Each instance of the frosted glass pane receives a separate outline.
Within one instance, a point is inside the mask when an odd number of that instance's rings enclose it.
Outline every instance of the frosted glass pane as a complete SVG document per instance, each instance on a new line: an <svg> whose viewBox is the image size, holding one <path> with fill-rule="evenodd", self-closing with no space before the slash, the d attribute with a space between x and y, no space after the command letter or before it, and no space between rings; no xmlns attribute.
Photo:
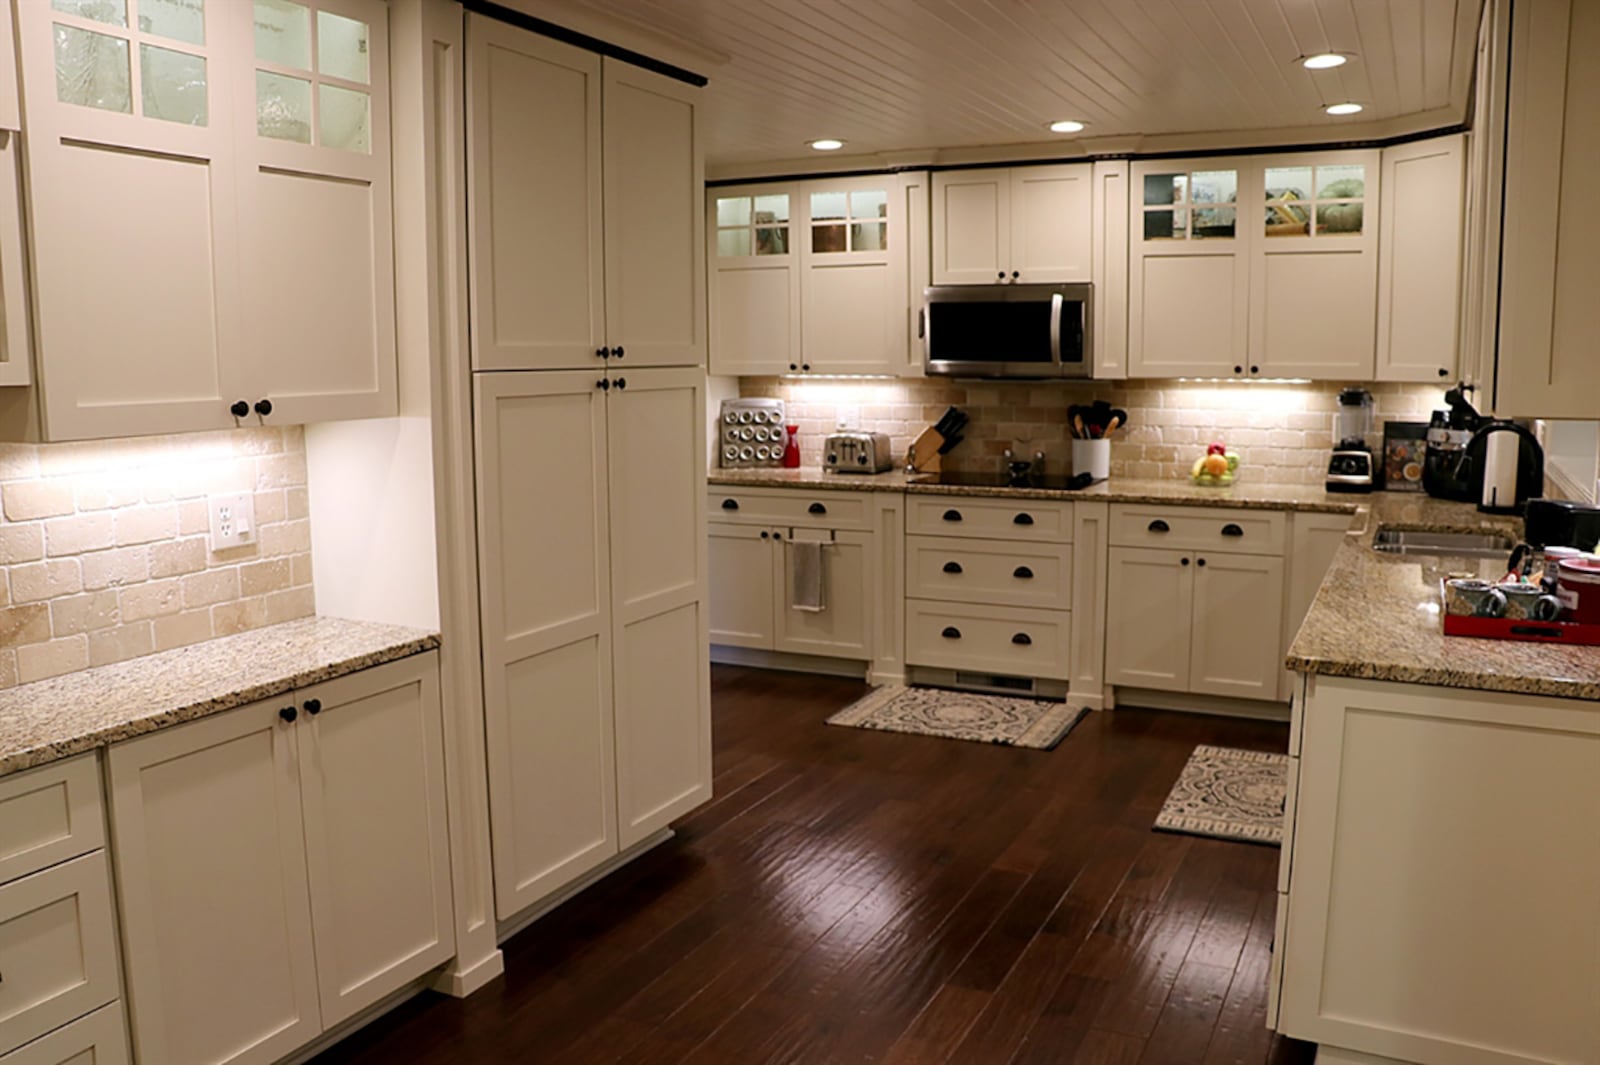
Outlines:
<svg viewBox="0 0 1600 1065"><path fill-rule="evenodd" d="M846 237L846 227L842 225L822 225L813 227L813 253L835 253L847 251Z"/></svg>
<svg viewBox="0 0 1600 1065"><path fill-rule="evenodd" d="M1364 194L1364 166L1359 164L1347 165L1325 166L1317 167L1318 199L1336 198L1362 198Z"/></svg>
<svg viewBox="0 0 1600 1065"><path fill-rule="evenodd" d="M856 251L881 251L887 249L886 228L883 222L852 223L851 230L851 248Z"/></svg>
<svg viewBox="0 0 1600 1065"><path fill-rule="evenodd" d="M1310 167L1289 167L1287 168L1267 168L1265 180L1266 196L1268 200L1304 200L1312 198L1312 172Z"/></svg>
<svg viewBox="0 0 1600 1065"><path fill-rule="evenodd" d="M142 113L147 117L193 125L203 126L208 124L208 100L206 63L205 58L141 43L140 49L142 82Z"/></svg>
<svg viewBox="0 0 1600 1065"><path fill-rule="evenodd" d="M262 136L308 144L311 142L311 85L309 81L257 70L256 85L258 120L258 133Z"/></svg>
<svg viewBox="0 0 1600 1065"><path fill-rule="evenodd" d="M1191 234L1194 239L1224 239L1236 237L1236 209L1232 207L1218 207L1202 208L1196 207L1193 212Z"/></svg>
<svg viewBox="0 0 1600 1065"><path fill-rule="evenodd" d="M787 227L758 227L755 231L756 255L787 255L789 250L788 231Z"/></svg>
<svg viewBox="0 0 1600 1065"><path fill-rule="evenodd" d="M1317 209L1317 230L1319 234L1334 235L1358 235L1362 232L1364 211L1362 203L1339 203L1319 205Z"/></svg>
<svg viewBox="0 0 1600 1065"><path fill-rule="evenodd" d="M748 225L750 221L750 197L723 197L717 200L717 225L722 226L739 226Z"/></svg>
<svg viewBox="0 0 1600 1065"><path fill-rule="evenodd" d="M369 28L367 23L324 11L318 11L318 63L322 74L363 83L369 83Z"/></svg>
<svg viewBox="0 0 1600 1065"><path fill-rule="evenodd" d="M52 0L51 7L57 11L116 26L127 26L126 0Z"/></svg>
<svg viewBox="0 0 1600 1065"><path fill-rule="evenodd" d="M205 41L204 0L137 0L138 28L143 32L179 41L203 45Z"/></svg>
<svg viewBox="0 0 1600 1065"><path fill-rule="evenodd" d="M885 190L855 191L851 195L852 218L860 219L885 218L887 213L887 194Z"/></svg>
<svg viewBox="0 0 1600 1065"><path fill-rule="evenodd" d="M320 143L324 146L353 152L368 153L371 149L370 94L319 83L320 127Z"/></svg>
<svg viewBox="0 0 1600 1065"><path fill-rule="evenodd" d="M766 223L785 222L789 221L789 197L785 194L777 195L763 195L755 197L755 219L757 223Z"/></svg>
<svg viewBox="0 0 1600 1065"><path fill-rule="evenodd" d="M129 45L125 39L56 24L54 28L55 44L55 63L58 98L61 102L127 113L132 111Z"/></svg>
<svg viewBox="0 0 1600 1065"><path fill-rule="evenodd" d="M254 33L256 57L261 60L310 71L311 65L310 10L303 5L286 0L254 0Z"/></svg>
<svg viewBox="0 0 1600 1065"><path fill-rule="evenodd" d="M1237 171L1194 172L1190 177L1190 201L1195 204L1216 203L1234 203L1237 198Z"/></svg>
<svg viewBox="0 0 1600 1065"><path fill-rule="evenodd" d="M718 253L720 257L743 257L751 255L751 231L747 228L718 230Z"/></svg>
<svg viewBox="0 0 1600 1065"><path fill-rule="evenodd" d="M814 220L828 220L843 219L847 217L847 194L843 192L822 192L811 194L811 215Z"/></svg>
<svg viewBox="0 0 1600 1065"><path fill-rule="evenodd" d="M1187 176L1183 174L1154 174L1144 177L1144 194L1143 203L1147 206L1156 206L1180 203L1184 202Z"/></svg>

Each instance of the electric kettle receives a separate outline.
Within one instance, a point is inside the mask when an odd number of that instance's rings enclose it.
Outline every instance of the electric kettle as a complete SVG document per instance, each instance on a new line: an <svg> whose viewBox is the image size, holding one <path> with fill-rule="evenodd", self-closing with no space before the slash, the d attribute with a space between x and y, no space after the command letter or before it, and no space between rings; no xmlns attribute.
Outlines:
<svg viewBox="0 0 1600 1065"><path fill-rule="evenodd" d="M1544 495L1544 451L1533 432L1519 423L1507 420L1490 420L1481 424L1467 443L1456 471L1456 480L1469 482L1478 489L1479 510L1486 513L1507 514L1521 513L1527 501Z"/></svg>

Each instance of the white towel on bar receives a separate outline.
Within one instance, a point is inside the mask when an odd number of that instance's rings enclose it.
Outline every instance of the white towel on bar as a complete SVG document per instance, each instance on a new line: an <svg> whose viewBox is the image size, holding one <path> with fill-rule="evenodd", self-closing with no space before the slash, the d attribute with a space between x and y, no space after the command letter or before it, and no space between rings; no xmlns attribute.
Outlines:
<svg viewBox="0 0 1600 1065"><path fill-rule="evenodd" d="M792 552L791 567L790 609L809 612L822 612L827 608L824 599L824 564L823 543L800 540L791 540L788 546Z"/></svg>

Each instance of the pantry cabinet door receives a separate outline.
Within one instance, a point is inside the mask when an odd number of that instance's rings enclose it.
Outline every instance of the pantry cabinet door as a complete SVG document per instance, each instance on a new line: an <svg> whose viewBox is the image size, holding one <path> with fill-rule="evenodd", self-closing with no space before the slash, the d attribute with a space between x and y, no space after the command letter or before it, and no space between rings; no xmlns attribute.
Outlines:
<svg viewBox="0 0 1600 1065"><path fill-rule="evenodd" d="M1294 377L1348 381L1371 380L1375 368L1380 157L1376 150L1269 157L1263 169L1264 215L1250 210L1243 221L1252 226L1250 337L1246 377Z"/></svg>
<svg viewBox="0 0 1600 1065"><path fill-rule="evenodd" d="M933 174L932 284L997 284L1008 280L1012 255L1011 197L1012 191L1011 170L1000 169L942 172Z"/></svg>
<svg viewBox="0 0 1600 1065"><path fill-rule="evenodd" d="M711 791L710 714L706 561L704 376L698 369L654 369L615 375L607 401L611 569L611 630L613 639L618 818L621 847L628 848L710 798Z"/></svg>
<svg viewBox="0 0 1600 1065"><path fill-rule="evenodd" d="M1016 283L1087 282L1092 281L1092 163L1053 166L1018 167L1010 170L1011 257L1007 268L1008 278Z"/></svg>
<svg viewBox="0 0 1600 1065"><path fill-rule="evenodd" d="M294 702L287 694L111 747L108 759L112 836L132 1031L137 1061L171 1065L268 1065L310 1041L322 1031L306 872L299 764L294 725L279 715Z"/></svg>
<svg viewBox="0 0 1600 1065"><path fill-rule="evenodd" d="M799 370L801 333L799 252L797 241L798 190L790 186L754 185L716 188L707 192L707 257L711 265L709 299L709 372L714 375L778 375Z"/></svg>
<svg viewBox="0 0 1600 1065"><path fill-rule="evenodd" d="M708 526L708 595L709 641L714 644L768 650L774 647L774 542L771 529L753 526L715 523Z"/></svg>
<svg viewBox="0 0 1600 1065"><path fill-rule="evenodd" d="M1175 551L1138 548L1111 548L1108 563L1106 651L1106 683L1167 691L1188 691L1190 682L1190 629L1194 598L1193 555Z"/></svg>
<svg viewBox="0 0 1600 1065"><path fill-rule="evenodd" d="M285 0L255 6L254 22L239 43L247 59L237 64L235 136L240 186L242 273L246 300L244 357L249 375L248 400L271 403L266 423L292 424L396 414L397 400L389 75L388 5L380 0Z"/></svg>
<svg viewBox="0 0 1600 1065"><path fill-rule="evenodd" d="M497 913L506 919L582 875L617 853L612 711L612 640L606 446L606 402L595 372L475 374L480 596L491 825Z"/></svg>
<svg viewBox="0 0 1600 1065"><path fill-rule="evenodd" d="M453 956L454 932L445 804L443 733L437 655L429 653L382 665L296 692L303 718L297 728L305 818L307 863L323 1022L329 1028L355 1015Z"/></svg>
<svg viewBox="0 0 1600 1065"><path fill-rule="evenodd" d="M802 529L785 530L780 565L775 567L776 627L775 650L785 652L857 659L871 659L870 635L872 626L868 560L873 540L870 534ZM821 542L822 590L823 611L817 612L798 610L792 604L797 551L806 540Z"/></svg>
<svg viewBox="0 0 1600 1065"><path fill-rule="evenodd" d="M606 327L602 213L601 60L598 55L471 13L467 17L468 203L471 270L469 290L473 364L475 370L599 368Z"/></svg>
<svg viewBox="0 0 1600 1065"><path fill-rule="evenodd" d="M705 366L706 360L705 258L699 235L704 232L703 148L698 88L624 62L605 59L603 98L606 339L619 366Z"/></svg>
<svg viewBox="0 0 1600 1065"><path fill-rule="evenodd" d="M45 436L55 441L234 427L230 405L249 396L240 353L245 322L237 265L241 254L233 118L241 106L232 72L238 59L234 42L249 31L250 5L210 0L184 5L156 5L142 16L135 2L69 6L79 15L33 0L16 5L18 46L24 91L36 335Z"/></svg>
<svg viewBox="0 0 1600 1065"><path fill-rule="evenodd" d="M894 375L904 360L908 319L905 287L907 234L898 180L881 176L811 182L801 186L801 206L806 224L801 231L801 368L804 372Z"/></svg>
<svg viewBox="0 0 1600 1065"><path fill-rule="evenodd" d="M1282 625L1284 593L1284 565L1281 558L1209 553L1195 557L1190 647L1189 692L1267 700L1277 699L1282 677Z"/></svg>
<svg viewBox="0 0 1600 1065"><path fill-rule="evenodd" d="M1456 376L1462 271L1465 138L1464 133L1383 149L1382 157L1377 344L1377 380L1451 383Z"/></svg>

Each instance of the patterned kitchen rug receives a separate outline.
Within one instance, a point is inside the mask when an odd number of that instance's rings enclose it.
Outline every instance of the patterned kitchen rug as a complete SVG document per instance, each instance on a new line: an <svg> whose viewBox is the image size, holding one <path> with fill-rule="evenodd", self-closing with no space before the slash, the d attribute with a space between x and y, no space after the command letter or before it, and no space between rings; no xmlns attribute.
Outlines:
<svg viewBox="0 0 1600 1065"><path fill-rule="evenodd" d="M1195 748L1155 821L1154 829L1193 835L1281 846L1287 783L1288 755L1202 745Z"/></svg>
<svg viewBox="0 0 1600 1065"><path fill-rule="evenodd" d="M881 687L827 719L827 724L924 735L1027 748L1051 749L1066 735L1086 711L1061 702L997 696L933 688L891 685Z"/></svg>

